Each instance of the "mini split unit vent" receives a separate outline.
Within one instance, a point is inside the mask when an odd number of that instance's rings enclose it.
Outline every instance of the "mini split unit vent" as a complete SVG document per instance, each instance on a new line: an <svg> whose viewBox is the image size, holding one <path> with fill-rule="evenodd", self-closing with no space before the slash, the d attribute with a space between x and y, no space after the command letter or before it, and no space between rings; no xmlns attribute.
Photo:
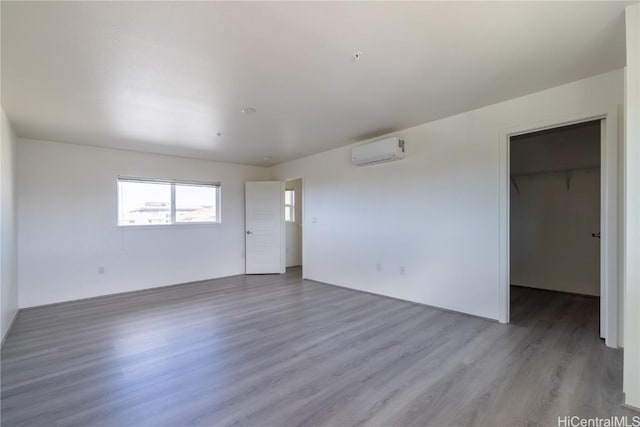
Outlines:
<svg viewBox="0 0 640 427"><path fill-rule="evenodd" d="M394 137L390 138L357 146L352 149L352 162L356 165L363 166L392 161L399 160L405 157L405 151L404 140Z"/></svg>

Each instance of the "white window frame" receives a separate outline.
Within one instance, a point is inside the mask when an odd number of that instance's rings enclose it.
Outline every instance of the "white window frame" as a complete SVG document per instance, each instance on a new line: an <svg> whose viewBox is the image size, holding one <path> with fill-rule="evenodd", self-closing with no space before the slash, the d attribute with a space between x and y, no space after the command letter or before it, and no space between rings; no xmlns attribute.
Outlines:
<svg viewBox="0 0 640 427"><path fill-rule="evenodd" d="M148 178L125 176L118 176L116 182L117 201L116 206L117 210L116 215L116 226L122 228L151 228L174 227L185 227L200 225L214 225L222 223L221 214L221 182L207 182L184 180ZM120 224L120 201L119 186L120 182L132 182L156 184L169 184L171 195L171 213L170 218L171 222L166 224ZM215 189L216 221L178 222L176 222L176 185L183 185L209 187Z"/></svg>
<svg viewBox="0 0 640 427"><path fill-rule="evenodd" d="M285 205L284 203L285 209L285 221L291 223L295 223L296 221L295 208L295 193L296 193L295 189L285 189ZM286 201L286 192L290 192L289 191L293 193L292 204L287 204ZM289 219L291 220L286 219L286 210L287 206L291 208L291 213L292 219Z"/></svg>

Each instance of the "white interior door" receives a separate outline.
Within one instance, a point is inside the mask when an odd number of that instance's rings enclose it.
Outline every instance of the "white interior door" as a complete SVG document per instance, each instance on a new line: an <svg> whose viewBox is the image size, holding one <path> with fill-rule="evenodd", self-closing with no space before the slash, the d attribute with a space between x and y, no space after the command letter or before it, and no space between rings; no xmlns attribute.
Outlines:
<svg viewBox="0 0 640 427"><path fill-rule="evenodd" d="M246 211L245 228L246 248L246 274L276 274L285 272L285 259L284 255L285 241L284 214L284 183L277 181L263 181L259 182L246 182L246 201L245 205Z"/></svg>

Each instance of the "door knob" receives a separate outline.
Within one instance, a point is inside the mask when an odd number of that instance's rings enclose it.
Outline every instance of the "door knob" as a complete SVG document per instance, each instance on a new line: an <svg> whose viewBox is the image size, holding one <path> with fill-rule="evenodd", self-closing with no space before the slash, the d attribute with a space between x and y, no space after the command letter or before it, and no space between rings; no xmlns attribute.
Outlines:
<svg viewBox="0 0 640 427"><path fill-rule="evenodd" d="M248 235L253 234L253 232L251 231L246 231L247 236Z"/></svg>
<svg viewBox="0 0 640 427"><path fill-rule="evenodd" d="M601 233L599 232L597 233L593 233L591 234L593 238L595 238L600 239L601 235Z"/></svg>

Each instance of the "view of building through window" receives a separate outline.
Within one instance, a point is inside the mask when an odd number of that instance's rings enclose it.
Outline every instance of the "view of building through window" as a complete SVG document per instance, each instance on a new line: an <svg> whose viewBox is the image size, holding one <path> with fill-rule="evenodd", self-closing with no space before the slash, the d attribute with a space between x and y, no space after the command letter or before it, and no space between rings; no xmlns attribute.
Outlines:
<svg viewBox="0 0 640 427"><path fill-rule="evenodd" d="M216 203L217 187L207 186L182 185L176 184L175 189L176 222L180 223L191 222L216 222Z"/></svg>
<svg viewBox="0 0 640 427"><path fill-rule="evenodd" d="M118 225L125 226L170 224L177 223L206 223L218 222L218 202L219 186L211 184L184 184L171 182L118 179Z"/></svg>
<svg viewBox="0 0 640 427"><path fill-rule="evenodd" d="M168 183L157 183L126 181L119 181L118 185L119 197L119 214L118 225L140 225L171 224L171 185Z"/></svg>

